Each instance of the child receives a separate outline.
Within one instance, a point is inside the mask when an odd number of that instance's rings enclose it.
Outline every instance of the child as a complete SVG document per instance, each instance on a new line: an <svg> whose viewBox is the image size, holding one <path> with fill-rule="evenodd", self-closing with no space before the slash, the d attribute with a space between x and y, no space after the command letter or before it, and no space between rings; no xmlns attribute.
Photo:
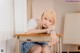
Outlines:
<svg viewBox="0 0 80 53"><path fill-rule="evenodd" d="M47 11L44 11L42 15L40 20L36 21L38 20L32 19L30 20L28 24L28 32L26 32L26 34L33 33L49 33L52 39L52 42L50 43L52 46L56 44L58 42L58 38L57 38L54 28L55 30L56 17L56 13L54 11L50 10L45 10ZM48 43L46 42L24 42L22 46L22 49L23 53L50 53L49 46L48 48Z"/></svg>

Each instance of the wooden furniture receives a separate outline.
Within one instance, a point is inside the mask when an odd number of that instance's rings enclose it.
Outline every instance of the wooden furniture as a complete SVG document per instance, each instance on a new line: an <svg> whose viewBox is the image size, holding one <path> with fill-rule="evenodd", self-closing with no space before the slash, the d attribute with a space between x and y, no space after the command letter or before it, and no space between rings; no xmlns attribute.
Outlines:
<svg viewBox="0 0 80 53"><path fill-rule="evenodd" d="M17 49L16 53L21 53L20 50L20 46L21 44L19 43L24 42L26 41L27 43L27 41L34 42L50 42L51 40L50 34L16 34L17 42L16 51ZM61 34L57 34L59 36L63 36ZM60 47L60 46L59 45L59 47ZM55 53L56 53L56 52L55 51Z"/></svg>
<svg viewBox="0 0 80 53"><path fill-rule="evenodd" d="M73 12L73 13L67 13L67 14L65 14L65 22L64 22L64 36L63 36L63 44L66 45L68 47L68 50L67 53L69 53L69 52L74 52L74 51L77 51L76 47L78 47L80 45L80 41L79 40L80 40L80 25L79 22L80 22L80 13L79 12L76 12L76 13ZM75 49L73 49L75 47ZM75 46L77 46L75 47ZM75 22L76 21L76 22ZM67 49L67 48L66 48ZM71 49L72 48L72 49Z"/></svg>
<svg viewBox="0 0 80 53"><path fill-rule="evenodd" d="M77 45L73 44L66 44L68 45L67 52L67 53L74 52L79 52L80 53L80 45L76 44ZM70 47L72 46L76 46L71 48L73 49L72 51Z"/></svg>
<svg viewBox="0 0 80 53"><path fill-rule="evenodd" d="M42 42L46 42L51 41L50 35L48 34L16 34L17 38L19 38L20 41L26 41L37 42L37 41L40 42L41 41Z"/></svg>

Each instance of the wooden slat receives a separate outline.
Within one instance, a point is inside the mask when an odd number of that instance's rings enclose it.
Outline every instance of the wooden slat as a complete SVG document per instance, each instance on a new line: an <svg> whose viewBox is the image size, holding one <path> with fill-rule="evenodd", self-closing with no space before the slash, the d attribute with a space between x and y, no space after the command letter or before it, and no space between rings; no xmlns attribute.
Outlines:
<svg viewBox="0 0 80 53"><path fill-rule="evenodd" d="M16 34L16 36L50 36L50 34Z"/></svg>
<svg viewBox="0 0 80 53"><path fill-rule="evenodd" d="M57 36L63 36L63 34L57 34Z"/></svg>
<svg viewBox="0 0 80 53"><path fill-rule="evenodd" d="M50 36L50 34L14 34L17 36ZM57 34L57 36L64 36L61 34Z"/></svg>

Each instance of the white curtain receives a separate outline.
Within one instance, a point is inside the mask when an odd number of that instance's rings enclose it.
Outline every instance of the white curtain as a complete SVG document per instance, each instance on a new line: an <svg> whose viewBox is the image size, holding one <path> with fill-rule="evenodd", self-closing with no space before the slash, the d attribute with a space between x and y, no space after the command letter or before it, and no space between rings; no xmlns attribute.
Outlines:
<svg viewBox="0 0 80 53"><path fill-rule="evenodd" d="M15 12L14 10L15 14L15 30L16 34L21 33L25 33L26 30L27 32L27 0L14 0L15 5L14 3L14 8Z"/></svg>
<svg viewBox="0 0 80 53"><path fill-rule="evenodd" d="M3 48L5 51L4 53L13 53L12 50L14 46L13 40L14 38L13 37L14 35L18 33L25 33L27 29L27 0L0 0L0 49L3 46ZM2 42L5 42L5 43L2 43ZM7 45L4 47L4 45ZM4 44L4 45L1 44ZM6 47L6 48L5 48Z"/></svg>
<svg viewBox="0 0 80 53"><path fill-rule="evenodd" d="M12 50L11 49L13 48L10 45L11 45L11 42L8 41L9 40L11 41L13 37L14 34L14 14L13 14L13 0L0 0L0 48L4 50L4 53L11 53ZM10 50L10 51L7 51ZM9 43L7 44L7 43ZM8 45L9 44L9 45Z"/></svg>
<svg viewBox="0 0 80 53"><path fill-rule="evenodd" d="M14 19L13 16L14 18L13 13L13 0L0 0L0 40L5 40L11 38L14 32L14 22L13 24Z"/></svg>

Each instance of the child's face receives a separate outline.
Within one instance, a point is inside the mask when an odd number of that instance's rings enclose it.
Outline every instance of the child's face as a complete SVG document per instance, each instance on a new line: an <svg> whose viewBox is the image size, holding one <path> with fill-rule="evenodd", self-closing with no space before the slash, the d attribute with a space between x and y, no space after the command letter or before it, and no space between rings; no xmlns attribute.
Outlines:
<svg viewBox="0 0 80 53"><path fill-rule="evenodd" d="M43 16L41 20L42 26L46 28L50 27L48 26L53 26L54 22L54 21L51 14L47 14L43 15Z"/></svg>

